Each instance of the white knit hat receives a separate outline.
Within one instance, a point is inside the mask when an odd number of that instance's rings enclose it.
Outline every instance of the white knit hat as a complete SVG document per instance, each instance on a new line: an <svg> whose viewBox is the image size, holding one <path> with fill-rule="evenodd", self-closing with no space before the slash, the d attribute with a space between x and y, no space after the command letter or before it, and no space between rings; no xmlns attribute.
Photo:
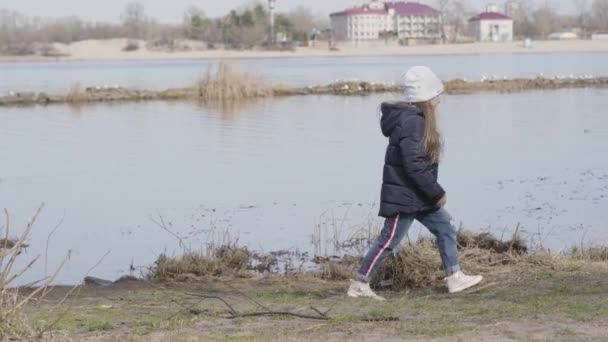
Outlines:
<svg viewBox="0 0 608 342"><path fill-rule="evenodd" d="M425 66L416 66L409 69L404 75L405 89L405 101L410 103L425 102L430 100L438 96L443 93L444 87L442 82L432 70Z"/></svg>

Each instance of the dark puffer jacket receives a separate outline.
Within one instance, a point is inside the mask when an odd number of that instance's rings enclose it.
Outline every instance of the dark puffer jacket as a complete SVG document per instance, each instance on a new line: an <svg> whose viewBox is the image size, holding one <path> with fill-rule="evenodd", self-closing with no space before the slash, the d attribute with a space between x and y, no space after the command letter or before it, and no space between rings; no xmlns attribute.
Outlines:
<svg viewBox="0 0 608 342"><path fill-rule="evenodd" d="M398 214L413 214L438 209L437 203L446 193L437 181L438 173L438 164L429 162L424 151L423 142L425 122L423 114L417 107L404 103L383 103L381 107L382 114L381 125L383 134L390 139L386 153L381 193L380 216L385 217L393 217Z"/></svg>

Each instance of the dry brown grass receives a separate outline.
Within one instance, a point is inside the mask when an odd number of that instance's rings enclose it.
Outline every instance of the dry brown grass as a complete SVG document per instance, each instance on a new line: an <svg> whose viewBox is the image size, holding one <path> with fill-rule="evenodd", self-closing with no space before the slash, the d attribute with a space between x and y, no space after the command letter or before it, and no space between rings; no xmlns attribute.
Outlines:
<svg viewBox="0 0 608 342"><path fill-rule="evenodd" d="M21 340L25 340L30 337L34 336L34 332L29 326L21 310L13 310L19 303L18 291L14 289L2 288L0 291L0 341Z"/></svg>
<svg viewBox="0 0 608 342"><path fill-rule="evenodd" d="M353 279L354 265L345 265L340 263L334 262L328 262L320 265L319 275L322 279L332 281L342 281L346 280Z"/></svg>
<svg viewBox="0 0 608 342"><path fill-rule="evenodd" d="M87 101L88 101L88 96L86 92L80 83L75 83L70 89L70 90L66 96L66 102L70 104L81 104Z"/></svg>
<svg viewBox="0 0 608 342"><path fill-rule="evenodd" d="M542 250L529 252L525 242L516 233L510 241L503 241L488 233L474 233L459 231L457 237L461 267L468 273L482 274L491 279L516 278L523 273L542 272L560 267L572 262L587 261L608 261L608 248L587 249L583 252L554 255ZM225 242L207 252L186 252L183 256L174 257L160 256L148 277L159 280L196 280L202 277L248 276L252 274L247 270L258 269L252 266L252 254L246 248L238 246L236 242L226 244ZM443 286L444 272L439 253L434 241L428 238L422 238L416 242L405 245L384 260L371 285L377 287L388 287L395 291ZM315 257L311 261L319 265L315 271L297 270L293 272L285 272L286 276L308 275L330 281L342 281L353 279L362 257L357 254L354 256L346 255L340 258L332 257ZM358 243L367 245L366 243L357 238ZM270 270L262 266L259 270Z"/></svg>
<svg viewBox="0 0 608 342"><path fill-rule="evenodd" d="M40 211L40 208L30 221L24 231L19 238L13 240L9 240L9 218L8 213L5 209L6 220L5 227L5 236L0 247L0 341L17 340L27 340L35 337L35 332L29 325L22 311L24 305L30 301L33 296L31 295L24 298L20 297L17 289L12 286L15 281L29 269L38 258L33 259L31 262L21 269L15 270L17 266L16 260L21 253L24 247L33 225Z"/></svg>
<svg viewBox="0 0 608 342"><path fill-rule="evenodd" d="M244 247L239 247L236 243L224 245L207 251L188 251L183 255L176 257L169 257L163 254L159 257L150 271L148 278L156 280L188 280L193 278L206 277L231 276L243 276L251 257L251 253Z"/></svg>
<svg viewBox="0 0 608 342"><path fill-rule="evenodd" d="M591 261L608 261L608 247L593 247L585 248L573 247L570 254L572 257L578 260Z"/></svg>
<svg viewBox="0 0 608 342"><path fill-rule="evenodd" d="M210 68L205 75L199 82L197 87L199 100L206 103L222 103L230 101L239 101L256 98L273 96L273 90L256 81L249 75L239 71L229 63L225 62L220 62L216 68Z"/></svg>
<svg viewBox="0 0 608 342"><path fill-rule="evenodd" d="M512 241L502 241L487 233L474 234L466 232L459 232L457 238L459 245L459 251L460 263L465 271L487 275L512 273L517 269L521 270L528 267L537 269L555 266L557 259L543 251L529 253L524 242L516 235ZM387 258L374 278L372 282L374 286L387 286L396 291L419 288L443 286L444 273L439 253L434 241L427 239L422 239L414 243L403 247Z"/></svg>
<svg viewBox="0 0 608 342"><path fill-rule="evenodd" d="M464 249L472 247L486 250L490 250L499 253L504 253L509 252L513 254L520 255L526 254L528 250L526 243L517 233L518 229L517 229L513 239L509 241L503 241L498 239L488 232L484 232L476 234L461 230L457 234L457 243L460 249Z"/></svg>
<svg viewBox="0 0 608 342"><path fill-rule="evenodd" d="M9 241L9 231L10 223L8 211L4 210L6 218L5 227L5 236L0 247L0 341L26 341L48 339L47 333L51 331L57 321L52 322L42 327L34 328L23 313L24 307L34 299L40 301L49 293L49 286L53 283L60 272L70 258L70 252L52 275L29 285L31 287L26 294L20 295L19 288L14 285L40 258L39 254L22 267L18 266L17 260L27 246L26 242L29 237L34 224L42 210L42 204L29 220L24 230L18 238ZM65 297L60 303L64 303Z"/></svg>

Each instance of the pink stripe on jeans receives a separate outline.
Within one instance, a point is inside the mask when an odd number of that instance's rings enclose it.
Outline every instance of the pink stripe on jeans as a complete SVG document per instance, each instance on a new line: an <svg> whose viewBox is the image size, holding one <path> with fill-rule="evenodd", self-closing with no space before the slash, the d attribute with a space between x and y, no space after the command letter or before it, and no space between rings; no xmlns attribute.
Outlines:
<svg viewBox="0 0 608 342"><path fill-rule="evenodd" d="M383 242L381 247L376 253L372 259L372 260L366 269L364 275L366 278L369 274L374 265L375 264L382 253L388 246L394 237L396 229L397 224L399 220L399 213L395 218L392 224L387 237L384 242Z"/></svg>

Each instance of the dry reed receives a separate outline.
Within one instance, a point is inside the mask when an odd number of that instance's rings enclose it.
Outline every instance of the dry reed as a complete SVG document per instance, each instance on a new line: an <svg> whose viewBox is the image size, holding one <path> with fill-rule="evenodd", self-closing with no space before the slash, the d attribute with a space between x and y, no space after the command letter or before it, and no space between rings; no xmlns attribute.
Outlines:
<svg viewBox="0 0 608 342"><path fill-rule="evenodd" d="M20 288L13 286L39 259L39 255L32 259L24 266L19 268L17 258L27 246L26 242L36 221L42 210L42 204L29 220L24 230L17 239L9 240L9 233L10 223L8 211L4 210L6 219L5 226L5 236L0 247L0 341L33 340L41 340L45 334L52 329L56 321L40 329L34 329L23 312L24 307L34 299L39 300L45 297L49 291L49 287L55 280L70 257L70 252L52 275L31 284L30 286L37 286L21 296L19 292ZM60 303L64 303L65 297Z"/></svg>
<svg viewBox="0 0 608 342"><path fill-rule="evenodd" d="M348 263L340 262L331 261L327 262L320 263L319 275L321 279L332 281L342 281L352 279L357 265L356 263ZM359 261L361 258L355 258Z"/></svg>
<svg viewBox="0 0 608 342"><path fill-rule="evenodd" d="M24 298L20 297L18 290L11 285L16 280L26 272L39 258L35 258L24 267L16 271L14 271L17 266L17 258L25 247L25 243L40 212L41 207L29 222L26 228L19 238L13 240L9 240L9 215L5 209L6 220L5 227L5 238L1 240L0 251L0 341L13 340L25 340L35 337L35 331L31 328L22 312L23 307L33 296L31 295Z"/></svg>
<svg viewBox="0 0 608 342"><path fill-rule="evenodd" d="M573 247L570 253L572 257L578 260L593 261L608 261L608 247L591 247L587 248L581 247Z"/></svg>
<svg viewBox="0 0 608 342"><path fill-rule="evenodd" d="M210 68L205 75L199 82L197 87L198 91L198 99L205 103L222 103L230 101L240 101L255 98L273 96L273 88L267 87L256 81L249 75L239 71L229 63L225 62L220 62L216 68Z"/></svg>
<svg viewBox="0 0 608 342"><path fill-rule="evenodd" d="M460 264L465 271L487 275L512 272L516 268L524 269L528 267L541 268L554 266L556 260L550 255L542 251L529 253L523 240L515 234L512 241L502 241L487 233L474 234L460 231L457 236L459 247ZM438 250L434 241L427 239L421 239L415 243L405 246L387 258L374 278L372 282L374 286L381 286L388 285L392 290L399 291L409 289L442 286L445 275Z"/></svg>
<svg viewBox="0 0 608 342"><path fill-rule="evenodd" d="M148 275L148 279L159 280L185 280L193 278L206 277L231 276L244 276L244 272L247 268L250 262L251 254L245 247L239 247L235 243L221 246L208 251L188 251L183 255L176 257L169 257L164 254L160 255L151 269Z"/></svg>
<svg viewBox="0 0 608 342"><path fill-rule="evenodd" d="M75 83L70 89L70 90L66 96L66 102L70 104L80 104L84 102L88 101L88 96L80 83Z"/></svg>

